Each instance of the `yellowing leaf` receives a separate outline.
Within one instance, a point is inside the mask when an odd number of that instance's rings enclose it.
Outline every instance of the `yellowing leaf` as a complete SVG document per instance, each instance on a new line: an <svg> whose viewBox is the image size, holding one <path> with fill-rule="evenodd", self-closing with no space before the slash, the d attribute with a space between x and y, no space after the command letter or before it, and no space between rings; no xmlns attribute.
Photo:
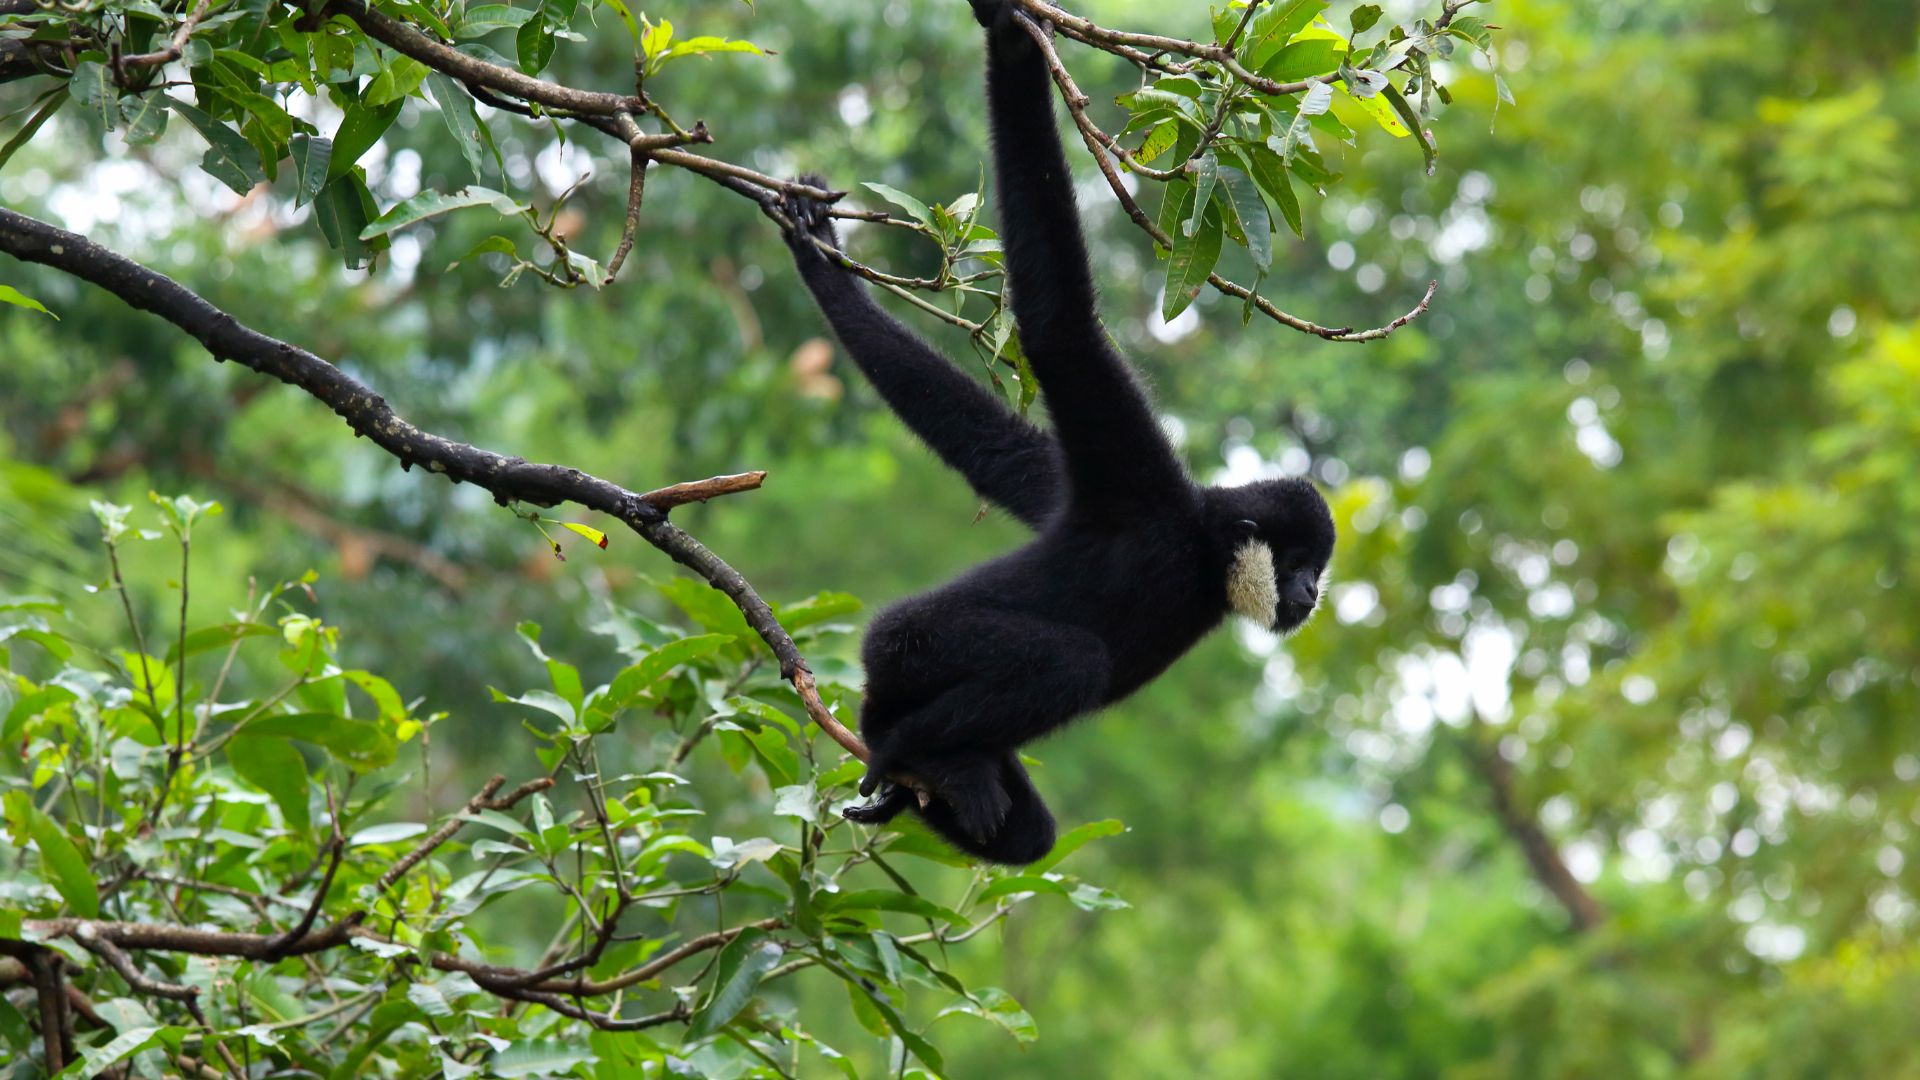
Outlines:
<svg viewBox="0 0 1920 1080"><path fill-rule="evenodd" d="M566 528L586 538L602 549L607 549L609 541L607 535L602 531L586 525L572 522L559 522Z"/></svg>
<svg viewBox="0 0 1920 1080"><path fill-rule="evenodd" d="M1383 129L1396 138L1410 137L1411 132L1396 113L1388 98L1381 94L1363 98L1342 90L1345 97L1368 115Z"/></svg>

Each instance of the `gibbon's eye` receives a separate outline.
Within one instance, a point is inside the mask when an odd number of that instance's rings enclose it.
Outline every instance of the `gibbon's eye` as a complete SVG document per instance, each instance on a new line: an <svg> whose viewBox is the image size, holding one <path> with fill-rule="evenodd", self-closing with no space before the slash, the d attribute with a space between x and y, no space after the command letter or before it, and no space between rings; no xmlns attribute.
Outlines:
<svg viewBox="0 0 1920 1080"><path fill-rule="evenodd" d="M1255 521L1247 519L1241 519L1235 523L1236 528L1240 534L1247 537L1251 537L1258 533L1258 526Z"/></svg>

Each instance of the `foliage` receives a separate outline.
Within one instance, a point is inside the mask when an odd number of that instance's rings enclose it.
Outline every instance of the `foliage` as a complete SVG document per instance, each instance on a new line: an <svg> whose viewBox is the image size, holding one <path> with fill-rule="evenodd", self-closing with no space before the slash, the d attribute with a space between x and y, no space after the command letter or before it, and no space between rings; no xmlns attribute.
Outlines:
<svg viewBox="0 0 1920 1080"><path fill-rule="evenodd" d="M964 984L949 971L946 950L992 927L1029 898L1052 895L1090 912L1124 906L1108 892L1053 869L1070 852L1118 825L1087 827L1065 835L1050 860L1017 876L982 868L945 875L938 892L916 889L894 864L967 865L924 831L858 831L838 817L864 767L823 755L735 612L679 580L661 587L704 632L688 634L616 608L598 624L627 662L608 682L589 687L576 666L549 653L530 622L518 634L546 673L547 686L495 698L520 717L535 776L506 793L497 777L462 806L448 807L432 771L431 739L462 724L403 695L386 677L340 663L341 629L327 622L311 575L260 591L224 621L155 634L134 618L117 645L72 630L59 603L17 598L0 607L5 767L0 949L18 976L51 962L85 1002L64 1055L77 1075L130 1067L136 1075L260 1069L322 1075L621 1076L670 1067L679 1075L794 1075L828 1063L853 1077L856 1066L815 1034L785 986L801 972L820 971L846 987L840 1003L912 1070L942 1070L937 1021L971 1015L1031 1041L1035 1024L1005 990ZM187 597L194 533L220 505L154 496L163 530L138 527L128 507L96 503L110 570L94 605L125 600L120 549L171 535L181 552L177 589ZM50 1069L29 996L0 1001L0 1033L16 1077ZM682 771L696 753L720 759L752 793L750 814L713 819L728 792L695 790ZM813 639L844 633L851 596L822 594L782 609L785 624ZM632 751L636 728L660 731L653 754ZM540 949L511 930L541 926Z"/></svg>
<svg viewBox="0 0 1920 1080"><path fill-rule="evenodd" d="M1357 144L1310 133L1339 185L1298 194L1303 240L1275 244L1262 293L1288 308L1357 323L1414 282L1441 281L1429 315L1364 351L1241 323L1244 305L1204 289L1172 323L1161 317L1166 270L1079 146L1070 146L1110 333L1142 367L1197 476L1311 475L1331 494L1344 532L1325 612L1285 643L1234 631L1185 659L1137 698L1039 748L1036 781L1068 824L1119 816L1131 827L1071 863L1135 905L1100 917L1063 903L1028 904L948 958L956 978L1009 990L1046 1035L1021 1045L987 1024L936 1024L947 1072L957 1076L1782 1078L1913 1074L1919 758L1914 725L1912 345L1919 269L1920 11L1910 2L1505 0L1482 9L1518 106L1508 107L1477 49L1455 49L1432 177L1415 147L1333 97ZM421 421L547 460L606 464L644 483L765 467L764 490L674 516L777 596L847 588L876 603L919 589L1021 539L912 444L828 342L775 234L744 199L679 170L654 168L628 268L604 290L497 289L508 255L456 259L498 231L545 252L489 209L458 210L398 231L368 272L344 275L310 213L263 187L246 202L196 172L207 143L185 123L137 154L66 104L0 168L0 203L63 220L192 283L244 319L342 360ZM310 401L218 364L103 293L9 262L0 278L61 316L0 306L0 576L9 591L59 597L90 641L116 640L84 530L86 495L138 502L152 486L217 495L230 512L196 536L195 626L224 622L246 586L320 567L342 667L376 670L460 717L496 717L485 689L550 685L512 626L537 618L543 649L607 680L628 662L591 631L610 596L662 623L685 619L637 577L664 564L631 541L556 562L542 538L471 492L410 475L316 417ZM948 206L979 187L979 40L965 4L727 0L673 20L773 51L672 64L655 85L676 112L699 106L731 160L834 177L870 208L885 202L859 179ZM495 112L485 116L515 181L482 183L557 216L569 246L599 257L618 245L629 178L621 145ZM409 106L362 162L380 208L477 183L438 107ZM526 776L528 743L465 719L433 729L440 807L458 805L496 771ZM1526 861L1477 764L1510 753L1510 807L1537 824L1605 918L1583 933ZM707 741L680 766L722 836L762 836L770 794L752 766L742 787ZM776 982L814 1032L868 1070L878 1063L840 980L818 971ZM1140 72L1120 58L1061 39L1057 46L1109 131ZM176 550L145 543L123 549L134 606L157 626L178 608ZM630 38L613 32L557 46L547 76L623 88ZM914 233L846 221L852 250L899 275L938 276L939 252ZM1212 40L1202 6L1102 0L1074 9L1101 22ZM556 920L512 915L484 928L503 962L537 956ZM670 756L678 737L626 722L600 752ZM962 356L969 332L893 299L900 316ZM11 138L50 81L1 86ZM1258 272L1223 220L1219 274L1251 282ZM851 641L818 640L808 655L845 683ZM895 866L925 894L960 871L914 859ZM1134 174L1150 221L1162 208L1152 179ZM1351 5L1327 20L1351 39Z"/></svg>

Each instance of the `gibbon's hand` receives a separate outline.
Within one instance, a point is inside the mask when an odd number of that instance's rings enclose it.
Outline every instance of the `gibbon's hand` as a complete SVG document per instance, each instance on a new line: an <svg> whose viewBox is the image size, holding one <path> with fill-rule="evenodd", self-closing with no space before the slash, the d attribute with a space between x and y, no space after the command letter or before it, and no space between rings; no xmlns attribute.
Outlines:
<svg viewBox="0 0 1920 1080"><path fill-rule="evenodd" d="M989 30L992 39L999 48L1023 52L1031 49L1033 44L1026 31L1016 23L1015 16L1022 9L1012 0L969 0L976 21L983 27ZM1047 24L1042 24L1044 28L1051 29Z"/></svg>
<svg viewBox="0 0 1920 1080"><path fill-rule="evenodd" d="M1002 29L1010 26L1012 13L1015 7L1011 0L969 0L976 21L984 28L993 29Z"/></svg>
<svg viewBox="0 0 1920 1080"><path fill-rule="evenodd" d="M783 193L778 198L778 206L794 227L783 236L798 257L826 258L824 254L806 238L813 237L838 250L839 241L826 203L805 196ZM795 178L798 183L822 189L830 189L828 182L818 175L810 174Z"/></svg>

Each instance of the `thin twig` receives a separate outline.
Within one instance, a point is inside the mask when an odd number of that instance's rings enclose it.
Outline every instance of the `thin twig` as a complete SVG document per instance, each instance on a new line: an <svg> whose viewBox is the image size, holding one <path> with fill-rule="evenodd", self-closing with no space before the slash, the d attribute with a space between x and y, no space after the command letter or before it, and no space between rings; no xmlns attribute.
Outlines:
<svg viewBox="0 0 1920 1080"><path fill-rule="evenodd" d="M1114 194L1130 218L1157 243L1171 251L1174 241L1142 210L1126 188L1102 144L1105 136L1085 112L1090 102L1061 61L1050 36L1036 23L1019 13L1015 18L1039 46L1075 125ZM1257 310L1276 322L1330 341L1361 342L1381 339L1424 313L1437 287L1437 282L1430 283L1421 301L1404 315L1383 326L1358 332L1348 327L1327 327L1285 312L1266 299L1216 273L1209 274L1208 283L1219 292L1243 300L1249 300ZM1015 0L1025 5L1029 0Z"/></svg>
<svg viewBox="0 0 1920 1080"><path fill-rule="evenodd" d="M478 793L469 800L462 814L452 817L423 839L380 875L375 884L376 890L384 892L420 862L459 831L480 810L505 810L535 792L547 790L555 785L551 777L542 777L527 781L500 798L492 797L505 783L504 775L495 775L484 784Z"/></svg>
<svg viewBox="0 0 1920 1080"><path fill-rule="evenodd" d="M768 475L763 469L743 473L717 476L703 480L678 483L650 491L640 496L643 501L663 511L694 502L704 503L713 498L758 489Z"/></svg>

